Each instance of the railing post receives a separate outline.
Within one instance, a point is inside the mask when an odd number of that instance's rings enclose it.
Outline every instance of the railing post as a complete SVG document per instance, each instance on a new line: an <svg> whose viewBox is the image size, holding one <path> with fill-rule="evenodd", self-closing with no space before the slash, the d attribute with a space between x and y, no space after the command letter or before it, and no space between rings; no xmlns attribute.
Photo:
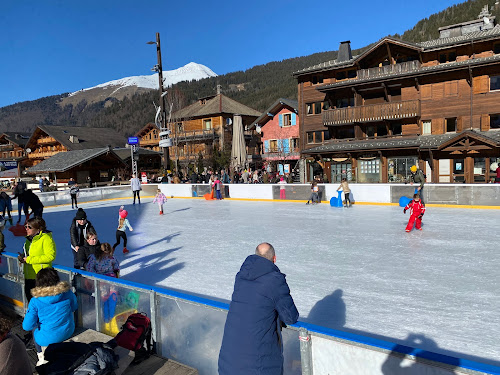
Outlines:
<svg viewBox="0 0 500 375"><path fill-rule="evenodd" d="M300 349L301 359L302 375L313 375L311 345L310 336L305 328L300 328L299 333Z"/></svg>
<svg viewBox="0 0 500 375"><path fill-rule="evenodd" d="M100 286L100 280L94 279L94 288L95 308L96 328L94 329L98 332L100 332L101 309L101 305Z"/></svg>
<svg viewBox="0 0 500 375"><path fill-rule="evenodd" d="M150 306L151 326L153 343L156 345L156 353L160 355L162 354L161 345L161 318L160 314L157 314L158 310L158 297L156 291L150 291Z"/></svg>

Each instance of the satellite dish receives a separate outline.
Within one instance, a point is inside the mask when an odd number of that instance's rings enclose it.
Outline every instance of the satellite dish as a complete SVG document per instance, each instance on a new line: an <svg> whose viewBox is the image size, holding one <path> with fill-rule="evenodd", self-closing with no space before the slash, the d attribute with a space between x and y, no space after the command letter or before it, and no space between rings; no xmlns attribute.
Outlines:
<svg viewBox="0 0 500 375"><path fill-rule="evenodd" d="M256 128L256 132L259 134L261 134L262 130L261 126L257 125Z"/></svg>
<svg viewBox="0 0 500 375"><path fill-rule="evenodd" d="M229 126L233 124L231 123L233 123L231 118L227 118L226 120L226 124Z"/></svg>
<svg viewBox="0 0 500 375"><path fill-rule="evenodd" d="M29 152L33 151L29 148L27 148L26 151L27 153L31 153Z"/></svg>

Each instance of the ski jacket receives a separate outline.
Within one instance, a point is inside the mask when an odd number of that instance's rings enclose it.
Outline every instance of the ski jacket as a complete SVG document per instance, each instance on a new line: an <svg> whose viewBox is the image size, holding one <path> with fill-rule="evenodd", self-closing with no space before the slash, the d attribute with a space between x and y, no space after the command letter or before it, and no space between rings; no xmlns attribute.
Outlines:
<svg viewBox="0 0 500 375"><path fill-rule="evenodd" d="M418 169L413 175L412 173L412 178L414 182L414 183L418 183L420 186L420 188L423 188L426 181L425 182L425 177L422 171L423 170Z"/></svg>
<svg viewBox="0 0 500 375"><path fill-rule="evenodd" d="M421 202L423 201L417 201L413 200L409 202L405 208L405 210L411 209L410 210L411 217L412 216L418 216L425 213L425 205Z"/></svg>
<svg viewBox="0 0 500 375"><path fill-rule="evenodd" d="M79 192L79 188L76 184L72 184L69 190L69 191L71 195L75 195Z"/></svg>
<svg viewBox="0 0 500 375"><path fill-rule="evenodd" d="M56 245L52 237L52 232L40 232L31 239L27 236L24 246L24 252L26 259L26 263L24 263L24 274L25 278L34 280L36 278L36 274L43 268L52 267L52 263L56 256Z"/></svg>
<svg viewBox="0 0 500 375"><path fill-rule="evenodd" d="M337 190L338 192L341 188L342 189L344 193L350 193L350 190L349 185L347 181L342 181L340 185Z"/></svg>
<svg viewBox="0 0 500 375"><path fill-rule="evenodd" d="M47 287L36 287L31 290L33 297L30 302L22 325L24 330L29 331L34 330L34 336L35 342L41 346L47 346L54 343L58 343L66 340L73 334L75 327L73 312L77 310L77 300L75 294L70 289L68 282L60 282L56 285Z"/></svg>
<svg viewBox="0 0 500 375"><path fill-rule="evenodd" d="M218 361L219 375L255 375L281 375L283 370L283 348L281 340L281 322L292 324L298 320L299 314L292 298L284 275L274 263L258 255L250 255L246 259L236 277L233 293L225 325L223 339Z"/></svg>
<svg viewBox="0 0 500 375"><path fill-rule="evenodd" d="M153 200L153 203L157 203L162 205L166 203L167 201L167 197L162 193L158 193Z"/></svg>
<svg viewBox="0 0 500 375"><path fill-rule="evenodd" d="M91 245L86 241L85 240L84 244L79 247L79 251L76 254L77 259L76 262L76 266L82 269L85 269L85 267L89 259L90 255L94 255L99 248L100 250L101 244L98 240L95 245Z"/></svg>
<svg viewBox="0 0 500 375"><path fill-rule="evenodd" d="M141 183L139 179L139 178L135 177L137 178L133 178L130 180L131 184L131 190L133 191L137 191L142 190Z"/></svg>
<svg viewBox="0 0 500 375"><path fill-rule="evenodd" d="M82 246L85 242L86 235L89 230L92 229L95 233L95 230L90 221L87 220L85 224L81 227L76 221L76 216L72 221L72 223L70 228L70 232L71 246L73 250L76 246ZM83 242L82 240L83 237Z"/></svg>
<svg viewBox="0 0 500 375"><path fill-rule="evenodd" d="M23 200L26 206L31 208L34 211L41 209L44 207L40 200L36 194L32 192L33 191L29 189L24 192L23 196Z"/></svg>

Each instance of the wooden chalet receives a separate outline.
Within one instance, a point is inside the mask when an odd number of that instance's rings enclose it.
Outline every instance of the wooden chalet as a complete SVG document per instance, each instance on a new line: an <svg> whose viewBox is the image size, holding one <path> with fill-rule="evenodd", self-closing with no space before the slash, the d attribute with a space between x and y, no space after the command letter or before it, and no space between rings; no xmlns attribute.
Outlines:
<svg viewBox="0 0 500 375"><path fill-rule="evenodd" d="M106 128L73 127L71 126L49 126L43 125L36 128L26 144L26 148L28 151L29 166L33 166L50 157L60 152L64 152L87 149L101 148L110 146L112 148L125 146L127 142L126 138L112 129Z"/></svg>
<svg viewBox="0 0 500 375"><path fill-rule="evenodd" d="M137 132L135 136L139 138L139 147L149 150L154 151L160 152L159 141L159 130L154 123L147 123L142 129Z"/></svg>
<svg viewBox="0 0 500 375"><path fill-rule="evenodd" d="M222 94L218 94L200 99L194 103L173 113L168 127L171 131L173 145L170 149L170 158L182 167L186 167L189 163L195 165L201 152L204 161L212 158L214 149L231 152L233 134L232 130L233 116L237 115L241 116L244 130L248 128L261 113L234 100ZM260 160L260 156L258 148L258 139L255 129L244 132L248 158L250 163Z"/></svg>
<svg viewBox="0 0 500 375"><path fill-rule="evenodd" d="M250 125L249 129L255 129L260 136L261 146L261 154L263 163L269 165L274 164L289 165L289 170L294 169L300 157L298 107L298 102L295 100L280 98L275 102L258 118Z"/></svg>
<svg viewBox="0 0 500 375"><path fill-rule="evenodd" d="M440 39L417 43L411 43L388 37L384 38L360 55L352 56L349 42L341 42L338 58L294 73L298 81L301 145L302 154L308 159L307 178L322 174L327 181L337 182L343 177L360 182L401 182L408 179L411 165L418 164L431 182L453 182L480 183L491 182L493 169L500 158L500 27L485 7L477 20L440 28Z"/></svg>
<svg viewBox="0 0 500 375"><path fill-rule="evenodd" d="M30 136L30 133L12 132L5 132L0 134L0 178L13 178L20 177L25 166L26 156L25 146Z"/></svg>

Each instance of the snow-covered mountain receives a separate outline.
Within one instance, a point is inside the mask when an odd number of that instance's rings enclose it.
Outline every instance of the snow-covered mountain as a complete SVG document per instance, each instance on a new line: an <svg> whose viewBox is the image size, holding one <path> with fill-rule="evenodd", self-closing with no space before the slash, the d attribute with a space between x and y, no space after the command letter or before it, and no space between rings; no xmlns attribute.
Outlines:
<svg viewBox="0 0 500 375"><path fill-rule="evenodd" d="M218 76L211 69L201 64L191 62L175 70L163 71L164 85L165 88L182 81L188 81L197 80L205 78ZM84 89L72 93L68 96L72 96L82 92L98 88L114 88L113 93L123 88L133 86L140 88L151 89L158 89L159 80L158 79L158 74L128 77L103 83L96 86Z"/></svg>

